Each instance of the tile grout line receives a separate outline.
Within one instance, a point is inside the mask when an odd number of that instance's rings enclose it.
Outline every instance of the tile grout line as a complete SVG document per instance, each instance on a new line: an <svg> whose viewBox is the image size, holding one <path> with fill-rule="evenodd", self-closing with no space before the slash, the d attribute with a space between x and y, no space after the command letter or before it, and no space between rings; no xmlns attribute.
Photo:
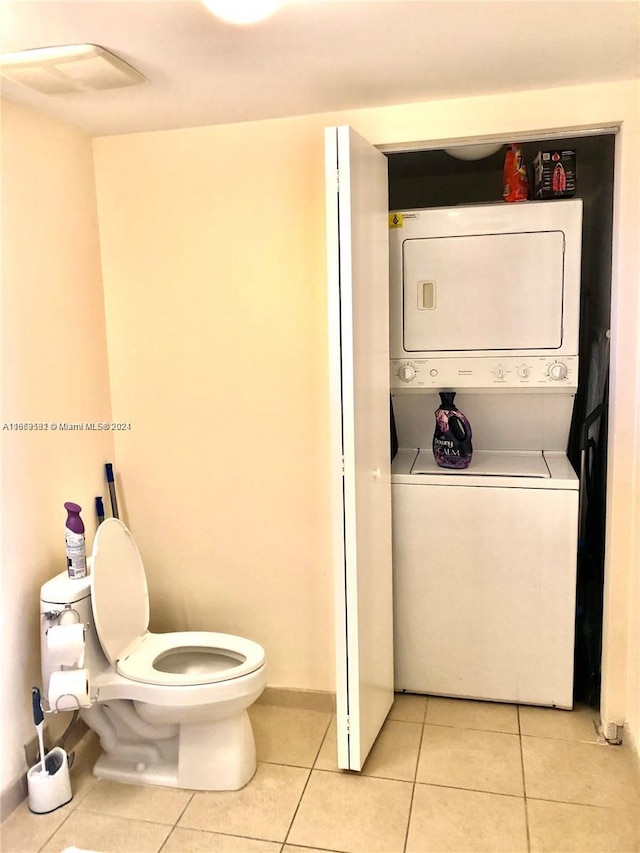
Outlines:
<svg viewBox="0 0 640 853"><path fill-rule="evenodd" d="M38 849L39 853L51 842L53 838L69 820L76 813L111 819L140 822L162 827L169 828L170 832L157 853L159 853L171 834L177 824L166 824L144 818L132 817L116 814L111 814L100 811L94 811L90 809L79 810L75 806L66 816L63 821L59 824L43 844Z"/></svg>
<svg viewBox="0 0 640 853"><path fill-rule="evenodd" d="M189 797L183 808L171 827L170 831L159 849L156 853L162 853L162 851L165 847L172 835L175 829L178 828L178 823L181 818L184 814L189 805L192 801L195 795L196 791L193 791Z"/></svg>
<svg viewBox="0 0 640 853"><path fill-rule="evenodd" d="M312 764L311 769L314 769L316 763L318 759L323 746L326 740L333 721L334 716L333 714L329 716L329 720L326 728L322 738L321 739L314 758Z"/></svg>
<svg viewBox="0 0 640 853"><path fill-rule="evenodd" d="M228 839L247 841L257 841L262 843L279 844L283 846L287 843L275 839L257 835L240 835L234 832L225 831L218 829L204 829L197 827L172 827L175 829L181 829L192 832L200 833L204 835L219 836ZM210 793L204 791L201 793ZM341 851L336 852L341 853Z"/></svg>
<svg viewBox="0 0 640 853"><path fill-rule="evenodd" d="M282 844L281 850L283 850L286 845L292 828L308 785L316 763L328 734L334 715L330 715L324 734L317 749L311 768L308 768L309 772L299 799L290 822L288 829Z"/></svg>
<svg viewBox="0 0 640 853"><path fill-rule="evenodd" d="M169 827L169 831L166 837L156 852L157 853L162 853L162 851L171 837L176 827L175 823L174 825Z"/></svg>
<svg viewBox="0 0 640 853"><path fill-rule="evenodd" d="M613 806L587 802L579 802L572 800L552 799L548 797L540 797L542 796L532 797L527 798L534 802L542 802L561 805L573 806L590 809L600 809L604 811L619 813L626 813L632 811L631 807L621 806Z"/></svg>
<svg viewBox="0 0 640 853"><path fill-rule="evenodd" d="M73 814L77 812L79 806L86 798L90 792L96 786L97 782L91 787L81 798L79 798L71 808L66 816L63 820L48 837L44 844L39 847L37 851L42 851L53 838L59 830L63 827ZM69 802L73 803L75 798L72 790L72 800Z"/></svg>
<svg viewBox="0 0 640 853"><path fill-rule="evenodd" d="M417 774L420 757L421 748L424 735L424 723L422 726L421 733L416 760L416 764L415 768L408 814L406 831L403 846L403 853L406 853L410 828L412 813L417 781Z"/></svg>
<svg viewBox="0 0 640 853"><path fill-rule="evenodd" d="M81 814L90 815L97 817L101 817L118 820L139 822L156 826L161 826L173 828L177 825L175 824L162 822L157 820L153 820L146 817L139 817L101 811L97 811L92 809L85 809L80 812ZM124 784L132 784L130 783L121 783ZM174 789L177 790L185 790L183 789Z"/></svg>
<svg viewBox="0 0 640 853"><path fill-rule="evenodd" d="M522 795L493 790L487 790L487 788L478 788L462 787L458 785L430 782L415 782L423 787L428 788L434 788L457 791L462 791L474 793L486 794L492 796L520 800L525 799ZM401 781L403 780L389 779L389 781ZM389 778L387 777L375 777L378 778Z"/></svg>
<svg viewBox="0 0 640 853"><path fill-rule="evenodd" d="M299 799L293 814L284 839L282 842L282 850L286 846L292 828L294 823L302 801L310 780L313 771L313 767L308 769L308 775L304 785Z"/></svg>
<svg viewBox="0 0 640 853"><path fill-rule="evenodd" d="M425 729L426 718L428 705L428 698L427 698L421 725L421 731L417 754L412 786L411 797L409 807L407 823L403 847L403 853L406 853L409 835L411 820L417 780L417 775Z"/></svg>
<svg viewBox="0 0 640 853"><path fill-rule="evenodd" d="M173 832L176 828L175 824L174 826L170 828L170 831L165 839L162 843L161 845L156 852L157 853L162 853L163 849L165 849L167 843L171 837L173 833Z"/></svg>
<svg viewBox="0 0 640 853"><path fill-rule="evenodd" d="M75 811L75 806L59 825L55 829L48 837L46 841L38 849L38 851L42 851L46 847L56 834L64 825Z"/></svg>
<svg viewBox="0 0 640 853"><path fill-rule="evenodd" d="M503 728L479 728L469 725L434 723L425 723L425 725L429 725L438 728L447 728L457 730L473 731L476 732L494 734L508 734L516 736L519 732L507 731Z"/></svg>
<svg viewBox="0 0 640 853"><path fill-rule="evenodd" d="M533 734L522 734L522 738L558 742L570 744L578 744L592 746L600 748L609 748L612 746L606 742L561 736L557 735Z"/></svg>
<svg viewBox="0 0 640 853"><path fill-rule="evenodd" d="M522 731L520 715L520 706L516 705L517 718L518 724L518 732L520 751L524 804L526 837L527 841L527 850L531 853L531 845L529 821L527 791L524 764L524 756L522 736Z"/></svg>

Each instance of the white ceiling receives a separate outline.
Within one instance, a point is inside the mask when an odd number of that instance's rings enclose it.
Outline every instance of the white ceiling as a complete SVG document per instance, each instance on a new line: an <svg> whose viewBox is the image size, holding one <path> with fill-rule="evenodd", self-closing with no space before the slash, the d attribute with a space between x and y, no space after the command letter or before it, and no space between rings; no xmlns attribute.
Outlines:
<svg viewBox="0 0 640 853"><path fill-rule="evenodd" d="M290 0L273 19L244 28L224 23L214 18L198 0L0 0L0 53L65 44L90 43L105 47L138 69L150 81L142 86L102 93L47 96L4 81L1 94L98 135L197 126L474 95L637 78L640 74L640 0L412 0Z"/></svg>

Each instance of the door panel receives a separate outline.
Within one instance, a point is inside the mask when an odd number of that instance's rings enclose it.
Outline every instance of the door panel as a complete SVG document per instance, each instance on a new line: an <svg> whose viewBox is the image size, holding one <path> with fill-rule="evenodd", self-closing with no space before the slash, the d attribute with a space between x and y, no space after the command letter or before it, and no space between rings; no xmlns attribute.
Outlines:
<svg viewBox="0 0 640 853"><path fill-rule="evenodd" d="M332 468L337 700L338 767L360 771L393 701L393 615L392 597L389 390L387 163L385 156L346 126L326 129L327 223L332 444Z"/></svg>

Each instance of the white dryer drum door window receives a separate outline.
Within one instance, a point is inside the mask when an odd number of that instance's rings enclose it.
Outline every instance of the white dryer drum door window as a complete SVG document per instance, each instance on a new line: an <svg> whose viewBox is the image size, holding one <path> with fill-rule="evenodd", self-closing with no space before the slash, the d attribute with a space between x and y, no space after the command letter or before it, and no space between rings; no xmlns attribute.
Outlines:
<svg viewBox="0 0 640 853"><path fill-rule="evenodd" d="M437 351L488 351L558 349L562 343L562 324L564 257L564 234L560 231L543 231L409 239L403 241L403 323L404 349L409 352Z"/></svg>

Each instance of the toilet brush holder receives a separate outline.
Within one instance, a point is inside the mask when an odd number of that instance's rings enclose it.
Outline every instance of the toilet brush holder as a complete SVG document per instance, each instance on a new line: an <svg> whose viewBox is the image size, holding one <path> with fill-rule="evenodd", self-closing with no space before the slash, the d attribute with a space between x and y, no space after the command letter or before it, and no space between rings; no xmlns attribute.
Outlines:
<svg viewBox="0 0 640 853"><path fill-rule="evenodd" d="M38 814L45 814L53 811L71 801L72 795L67 754L61 747L56 747L46 754L44 762L45 773L42 771L42 761L30 768L27 774L28 798L28 805L31 812Z"/></svg>

